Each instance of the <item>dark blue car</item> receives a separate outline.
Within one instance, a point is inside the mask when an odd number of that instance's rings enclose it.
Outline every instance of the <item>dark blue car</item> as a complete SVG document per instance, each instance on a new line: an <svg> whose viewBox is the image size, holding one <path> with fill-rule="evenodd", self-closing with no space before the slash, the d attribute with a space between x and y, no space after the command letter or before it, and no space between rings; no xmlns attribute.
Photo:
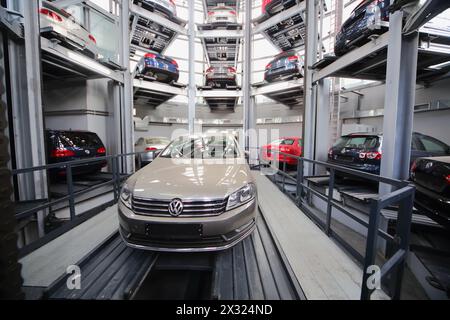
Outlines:
<svg viewBox="0 0 450 320"><path fill-rule="evenodd" d="M373 34L379 34L385 32L388 28L383 27L376 29L368 27L373 24L373 21L385 22L389 20L389 12L390 0L363 0L353 11L350 17L345 21L336 37L335 48L335 56L341 56L356 47L363 45L369 41L369 36Z"/></svg>
<svg viewBox="0 0 450 320"><path fill-rule="evenodd" d="M328 162L332 164L339 165L373 174L379 175L382 155L382 150L383 136L380 134L364 133L356 133L341 137L333 146L329 151L328 158ZM430 136L414 132L412 137L411 148L411 165L415 159L422 157L428 157L445 156L450 155L450 147L446 144Z"/></svg>
<svg viewBox="0 0 450 320"><path fill-rule="evenodd" d="M275 57L266 67L264 77L265 81L272 82L282 80L287 80L295 78L299 78L303 77L303 64L301 60L294 51L286 51L288 52L283 52Z"/></svg>
<svg viewBox="0 0 450 320"><path fill-rule="evenodd" d="M177 82L179 78L179 68L177 62L173 59L169 57L162 55L154 53L147 53L140 61L137 66L137 73L138 75L151 77L156 79L157 81L166 83Z"/></svg>
<svg viewBox="0 0 450 320"><path fill-rule="evenodd" d="M95 161L96 158L102 157L106 157L106 149L103 143L96 133L85 131L72 131L50 130L46 130L47 160L49 164L63 163L65 162L90 159L94 160L84 164L73 166L72 173L75 175L98 172L107 165L107 160L101 160ZM50 176L53 178L66 176L66 166L62 166L59 168L49 169Z"/></svg>

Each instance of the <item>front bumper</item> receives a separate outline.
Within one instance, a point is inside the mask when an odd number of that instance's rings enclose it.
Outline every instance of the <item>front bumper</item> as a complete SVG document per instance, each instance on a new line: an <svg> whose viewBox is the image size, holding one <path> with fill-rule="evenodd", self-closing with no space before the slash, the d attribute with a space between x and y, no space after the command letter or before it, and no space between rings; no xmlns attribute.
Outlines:
<svg viewBox="0 0 450 320"><path fill-rule="evenodd" d="M302 77L302 75L298 69L299 68L284 68L274 71L270 70L266 71L264 75L264 79L268 82L272 82L282 80L287 80L296 77Z"/></svg>
<svg viewBox="0 0 450 320"><path fill-rule="evenodd" d="M119 214L120 232L124 241L128 246L139 249L169 252L197 252L218 251L227 249L237 244L251 234L255 228L257 215L257 199L256 199L240 207L224 213L218 216L208 217L159 217L137 215L131 210L125 206L120 201L118 208ZM157 223L166 225L171 224L200 225L202 231L200 236L195 238L179 236L173 237L169 234L163 238L153 238L148 233L148 225L152 224L154 227Z"/></svg>

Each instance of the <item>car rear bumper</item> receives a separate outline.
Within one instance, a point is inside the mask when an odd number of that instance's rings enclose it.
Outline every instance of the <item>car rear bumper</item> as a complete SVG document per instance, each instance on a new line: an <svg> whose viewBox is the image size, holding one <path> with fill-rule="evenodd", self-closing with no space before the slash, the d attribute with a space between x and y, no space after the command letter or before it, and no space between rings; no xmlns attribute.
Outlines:
<svg viewBox="0 0 450 320"><path fill-rule="evenodd" d="M279 70L273 71L266 71L264 75L264 79L268 82L272 82L278 80L283 80L295 77L303 77L298 69L298 68L284 68Z"/></svg>
<svg viewBox="0 0 450 320"><path fill-rule="evenodd" d="M380 173L380 167L379 165L369 164L351 164L343 162L335 161L328 160L327 162L334 165L341 166L346 168L360 171L372 174L379 175ZM355 177L357 176L342 172L338 172L336 173L340 176L346 177L357 178Z"/></svg>
<svg viewBox="0 0 450 320"><path fill-rule="evenodd" d="M155 9L167 15L172 18L176 16L176 8L175 8L171 6L166 7L160 0L140 0L140 1L143 5L144 9L146 7L148 8Z"/></svg>
<svg viewBox="0 0 450 320"><path fill-rule="evenodd" d="M141 249L158 251L179 252L193 252L216 251L223 250L231 247L238 243L251 234L255 227L257 215L257 201L256 199L247 204L214 217L157 217L138 215L135 214L120 202L118 210L119 214L120 231L123 239L126 244L131 247ZM148 231L149 223L154 227L158 224L175 225L198 225L201 231L197 237L184 237L178 234L176 235L167 234L164 238L152 238Z"/></svg>
<svg viewBox="0 0 450 320"><path fill-rule="evenodd" d="M416 188L415 199L415 206L422 212L437 222L450 228L450 199L438 194L419 185L415 184Z"/></svg>
<svg viewBox="0 0 450 320"><path fill-rule="evenodd" d="M264 154L263 156L263 160L272 162L275 161L281 162L284 163L291 165L296 165L298 162L297 158L287 156L280 154L277 155L277 156Z"/></svg>
<svg viewBox="0 0 450 320"><path fill-rule="evenodd" d="M156 75L163 75L167 76L167 79L162 82L165 82L178 81L179 77L179 72L174 72L170 70L164 69L158 67L152 66L146 66L143 71L142 73L145 75L146 75L150 72L154 73Z"/></svg>

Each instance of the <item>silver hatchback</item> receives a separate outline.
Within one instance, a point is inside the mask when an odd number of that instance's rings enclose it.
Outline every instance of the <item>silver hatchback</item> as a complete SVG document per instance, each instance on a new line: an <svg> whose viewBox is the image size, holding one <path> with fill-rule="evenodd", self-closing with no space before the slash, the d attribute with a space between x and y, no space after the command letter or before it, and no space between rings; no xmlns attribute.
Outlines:
<svg viewBox="0 0 450 320"><path fill-rule="evenodd" d="M208 15L207 23L212 24L228 24L226 23L236 24L237 22L237 14L234 8L228 6L220 5L209 10Z"/></svg>

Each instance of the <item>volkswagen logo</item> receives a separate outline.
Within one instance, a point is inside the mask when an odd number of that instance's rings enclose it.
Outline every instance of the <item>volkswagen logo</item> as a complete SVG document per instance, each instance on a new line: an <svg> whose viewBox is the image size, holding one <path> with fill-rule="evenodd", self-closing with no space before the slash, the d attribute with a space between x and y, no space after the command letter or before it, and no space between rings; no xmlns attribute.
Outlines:
<svg viewBox="0 0 450 320"><path fill-rule="evenodd" d="M177 217L183 212L184 206L182 200L178 199L175 199L171 201L168 208L169 210L169 212L172 216Z"/></svg>
<svg viewBox="0 0 450 320"><path fill-rule="evenodd" d="M90 153L90 150L85 150L85 153L88 155L90 155L91 151Z"/></svg>

